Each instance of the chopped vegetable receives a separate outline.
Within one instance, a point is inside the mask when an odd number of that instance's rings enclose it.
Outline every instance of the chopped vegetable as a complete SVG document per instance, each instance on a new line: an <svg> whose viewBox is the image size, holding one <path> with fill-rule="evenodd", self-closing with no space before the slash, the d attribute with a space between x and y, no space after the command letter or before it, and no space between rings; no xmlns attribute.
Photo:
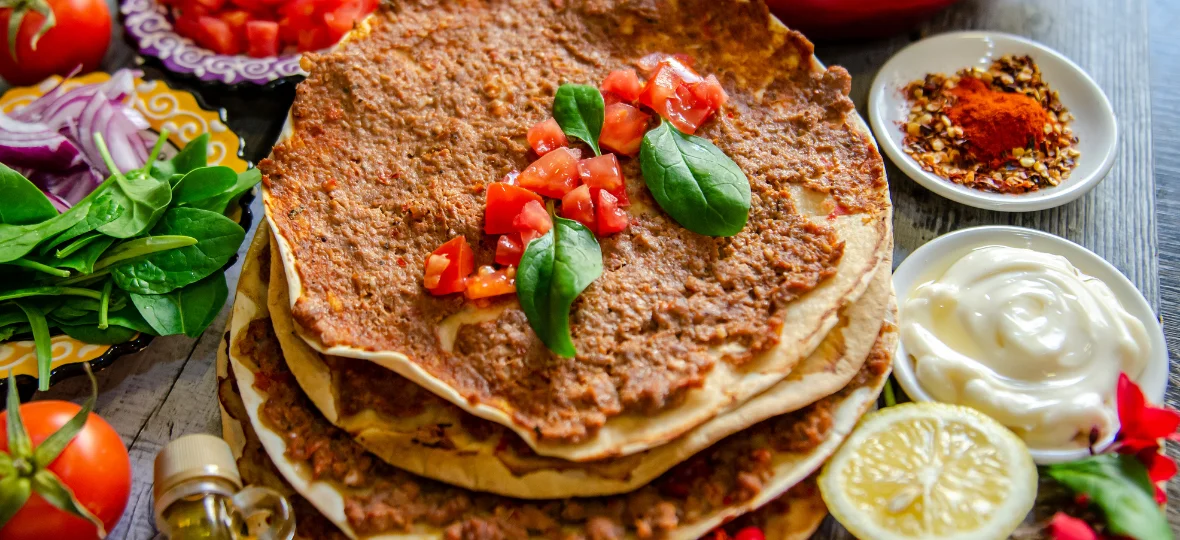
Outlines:
<svg viewBox="0 0 1180 540"><path fill-rule="evenodd" d="M362 19L376 8L376 0L266 0L254 2L246 0L159 0L170 7L175 29L178 33L219 54L234 55L244 53L253 57L269 57L288 52L302 52L324 49L336 43Z"/></svg>
<svg viewBox="0 0 1180 540"><path fill-rule="evenodd" d="M601 145L609 150L628 156L635 156L639 151L643 136L647 129L651 116L632 106L624 103L614 103L606 106L604 123L599 141Z"/></svg>
<svg viewBox="0 0 1180 540"><path fill-rule="evenodd" d="M530 128L527 133L527 138L531 147L539 156L544 155L553 150L560 147L567 147L569 144L568 139L557 122L554 118L548 118Z"/></svg>
<svg viewBox="0 0 1180 540"><path fill-rule="evenodd" d="M619 200L606 190L598 190L594 199L596 215L597 234L605 236L619 232L625 229L629 223L626 211L619 207Z"/></svg>
<svg viewBox="0 0 1180 540"><path fill-rule="evenodd" d="M464 291L467 279L474 269L474 254L465 237L457 236L436 249L426 260L425 269L424 285L433 295L441 295Z"/></svg>
<svg viewBox="0 0 1180 540"><path fill-rule="evenodd" d="M520 233L503 234L498 238L495 256L495 263L506 266L518 266L523 253L524 243Z"/></svg>
<svg viewBox="0 0 1180 540"><path fill-rule="evenodd" d="M529 201L523 208L519 215L514 218L513 225L516 229L522 233L523 244L526 244L535 237L528 234L531 232L537 233L537 236L547 233L552 227L552 220L548 213L539 201Z"/></svg>
<svg viewBox="0 0 1180 540"><path fill-rule="evenodd" d="M604 80L602 84L602 89L605 98L609 103L613 97L616 102L623 102L631 104L635 103L638 99L642 90L642 86L635 71L629 69L612 71Z"/></svg>
<svg viewBox="0 0 1180 540"><path fill-rule="evenodd" d="M626 207L630 204L626 191L624 179L616 156L612 154L606 154L592 158L580 160L578 165L581 182L591 188L592 192L597 189L607 190L614 195L620 206Z"/></svg>
<svg viewBox="0 0 1180 540"><path fill-rule="evenodd" d="M521 172L517 179L517 184L542 196L560 198L577 186L577 162L580 155L580 150L565 148L558 148L542 156Z"/></svg>
<svg viewBox="0 0 1180 540"><path fill-rule="evenodd" d="M561 211L562 217L579 222L592 232L598 233L595 224L595 212L591 198L590 188L586 185L582 185L566 194L562 199Z"/></svg>
<svg viewBox="0 0 1180 540"><path fill-rule="evenodd" d="M541 196L527 189L504 183L498 182L488 185L486 193L485 218L484 232L488 234L503 234L517 231L512 222L529 201L542 202Z"/></svg>
<svg viewBox="0 0 1180 540"><path fill-rule="evenodd" d="M107 0L6 0L0 3L0 43L4 44L0 59L0 78L15 86L25 86L37 83L52 75L66 76L75 71L90 72L98 69L110 42L112 20Z"/></svg>
<svg viewBox="0 0 1180 540"><path fill-rule="evenodd" d="M673 57L668 57L660 61L641 93L639 102L655 111L685 133L692 134L727 99L716 78L704 79L688 65Z"/></svg>
<svg viewBox="0 0 1180 540"><path fill-rule="evenodd" d="M497 270L491 266L481 266L476 275L468 279L464 294L469 299L485 298L515 293L516 289L514 282L515 269L511 268Z"/></svg>

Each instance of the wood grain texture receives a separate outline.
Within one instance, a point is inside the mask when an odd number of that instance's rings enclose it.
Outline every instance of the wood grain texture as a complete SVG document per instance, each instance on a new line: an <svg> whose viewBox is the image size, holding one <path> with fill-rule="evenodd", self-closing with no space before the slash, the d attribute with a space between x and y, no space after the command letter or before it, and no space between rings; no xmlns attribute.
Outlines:
<svg viewBox="0 0 1180 540"><path fill-rule="evenodd" d="M1180 10L1173 0L975 0L962 3L936 17L911 35L860 44L819 44L816 52L825 63L843 65L854 75L853 98L861 107L877 68L895 52L920 37L951 30L982 29L1003 31L1032 38L1064 53L1088 71L1107 93L1119 118L1120 144L1118 159L1109 177L1084 198L1063 207L1037 213L1005 214L977 210L942 199L914 183L890 164L888 169L895 208L896 262L935 236L964 227L991 224L1011 224L1041 229L1069 238L1097 252L1125 273L1163 313L1174 360L1180 343L1180 229L1180 93L1174 90L1180 83ZM134 474L132 497L125 515L110 538L148 539L154 535L151 494L152 465L156 452L171 440L189 432L220 432L214 384L215 348L228 313L228 306L206 334L197 340L180 337L158 339L144 352L123 358L98 376L101 393L96 411L114 426L130 449ZM194 81L169 77L169 83L203 94L207 103L228 108L228 125L247 136L247 158L254 162L267 154L287 105L293 94L289 86L225 92ZM86 393L85 382L74 378L35 398L80 400ZM110 68L132 64L134 56L117 38L105 64ZM829 519L815 538L842 539L851 538ZM1180 513L1174 507L1168 512L1174 530L1180 531ZM1180 406L1175 383L1169 388L1169 405ZM1155 90L1149 84L1149 27ZM1157 181L1153 181L1152 135L1156 138L1155 168ZM232 286L238 277L237 265L227 275ZM1173 368L1172 383L1180 382L1180 374ZM255 201L255 223L262 212ZM148 61L149 76L159 74ZM1172 485L1172 497L1180 496L1180 489Z"/></svg>

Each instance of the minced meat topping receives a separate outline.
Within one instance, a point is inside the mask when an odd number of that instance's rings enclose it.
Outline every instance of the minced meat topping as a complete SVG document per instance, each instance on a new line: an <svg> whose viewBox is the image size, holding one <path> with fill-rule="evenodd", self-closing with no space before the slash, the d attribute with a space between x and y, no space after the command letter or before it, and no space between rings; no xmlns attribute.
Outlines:
<svg viewBox="0 0 1180 540"><path fill-rule="evenodd" d="M310 77L299 85L292 113L295 135L261 164L273 222L292 247L305 290L293 309L294 319L326 345L401 352L473 402L492 402L513 412L515 421L544 439L574 442L591 437L610 417L629 411L647 413L675 405L687 389L699 387L718 359L707 350L728 342L745 348L720 359L739 364L777 344L786 306L833 274L844 249L833 228L807 220L787 195L792 183L830 194L849 212L877 212L884 206L882 160L866 137L850 126L849 75L840 67L813 74L810 43L797 33L771 32L768 9L760 2L605 0L494 0L481 4L426 0L385 2L371 19L371 32L329 53L304 55ZM690 233L663 214L645 189L636 159L622 159L634 216L625 232L601 240L605 271L571 308L572 335L580 356L567 360L550 355L515 305L494 321L461 327L451 353L443 351L436 334L438 324L463 306L462 296L432 297L422 286L424 261L436 246L460 234L468 239L478 261L492 261L495 245L482 231L483 187L533 160L525 138L528 127L548 116L556 88L563 82L594 84L611 70L630 67L649 52L691 53L701 71L717 74L731 99L697 134L715 142L748 175L753 193L749 224L734 238L711 238Z"/></svg>
<svg viewBox="0 0 1180 540"><path fill-rule="evenodd" d="M621 538L626 531L643 538L656 537L685 523L694 522L722 507L754 497L772 475L771 462L776 450L804 451L823 441L830 423L831 404L851 390L846 389L807 408L765 421L715 445L634 492L615 496L547 501L526 501L466 490L412 475L387 464L365 452L349 435L324 419L306 397L287 368L269 319L252 320L234 343L239 354L259 367L254 385L267 396L260 412L264 423L284 437L287 459L307 464L316 479L340 485L349 524L360 534L405 531L415 525L429 525L446 531L447 538L488 539L557 535L564 527L582 531L573 537L593 540ZM864 373L880 365L881 361L866 362ZM876 355L888 362L887 352L875 351ZM814 426L801 431L795 426ZM866 375L861 384L873 379Z"/></svg>

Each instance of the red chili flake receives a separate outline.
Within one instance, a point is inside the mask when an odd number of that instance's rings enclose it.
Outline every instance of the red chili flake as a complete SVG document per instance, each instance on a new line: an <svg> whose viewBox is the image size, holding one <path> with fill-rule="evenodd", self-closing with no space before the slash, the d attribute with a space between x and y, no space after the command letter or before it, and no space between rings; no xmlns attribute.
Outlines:
<svg viewBox="0 0 1180 540"><path fill-rule="evenodd" d="M322 190L326 192L334 190L337 186L337 181L333 178L329 178L322 183Z"/></svg>
<svg viewBox="0 0 1180 540"><path fill-rule="evenodd" d="M408 263L407 262L404 258L399 257L396 262L399 267L406 267Z"/></svg>

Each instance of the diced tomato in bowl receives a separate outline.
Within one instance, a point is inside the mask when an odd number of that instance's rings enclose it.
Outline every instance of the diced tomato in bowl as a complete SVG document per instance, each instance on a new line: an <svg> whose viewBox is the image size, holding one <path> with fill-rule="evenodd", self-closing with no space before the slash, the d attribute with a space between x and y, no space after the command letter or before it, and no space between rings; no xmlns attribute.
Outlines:
<svg viewBox="0 0 1180 540"><path fill-rule="evenodd" d="M175 31L179 34L192 39L199 45L216 53L228 55L245 54L254 57L269 57L291 51L302 52L327 48L337 42L361 20L376 8L376 0L169 0L166 4L170 7Z"/></svg>

